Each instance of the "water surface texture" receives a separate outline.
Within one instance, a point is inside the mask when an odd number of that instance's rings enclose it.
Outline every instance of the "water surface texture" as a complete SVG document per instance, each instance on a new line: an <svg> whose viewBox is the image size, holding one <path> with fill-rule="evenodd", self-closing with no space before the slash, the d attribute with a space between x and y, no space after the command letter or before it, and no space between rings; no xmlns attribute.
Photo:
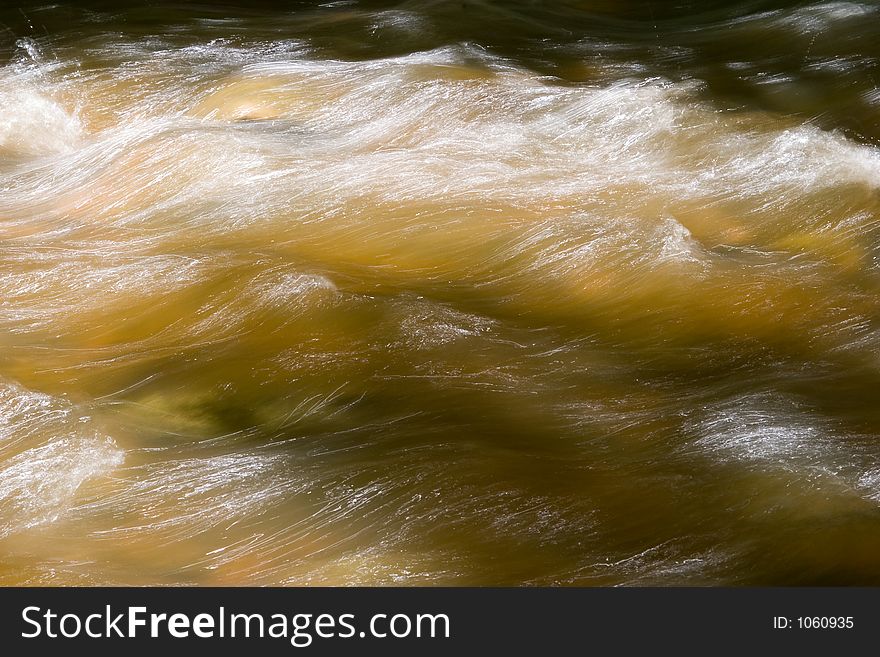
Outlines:
<svg viewBox="0 0 880 657"><path fill-rule="evenodd" d="M0 584L719 585L880 584L880 2L407 1L344 0L319 4L79 3L75 6L4 3L0 13Z"/></svg>

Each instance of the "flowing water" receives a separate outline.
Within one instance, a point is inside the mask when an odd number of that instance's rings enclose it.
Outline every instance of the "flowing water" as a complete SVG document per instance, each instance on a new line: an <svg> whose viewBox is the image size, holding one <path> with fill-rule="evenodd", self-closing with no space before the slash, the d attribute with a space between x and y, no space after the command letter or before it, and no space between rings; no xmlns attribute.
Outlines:
<svg viewBox="0 0 880 657"><path fill-rule="evenodd" d="M440 1L288 3L287 7L101 2L41 6L13 1L0 10L0 584L644 584L880 584L880 2Z"/></svg>

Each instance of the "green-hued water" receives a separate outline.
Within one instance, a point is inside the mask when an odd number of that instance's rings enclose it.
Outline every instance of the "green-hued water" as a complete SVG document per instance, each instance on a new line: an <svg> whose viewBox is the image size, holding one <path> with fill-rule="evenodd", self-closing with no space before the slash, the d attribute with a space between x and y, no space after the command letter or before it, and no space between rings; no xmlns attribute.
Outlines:
<svg viewBox="0 0 880 657"><path fill-rule="evenodd" d="M0 584L880 584L880 2L386 1L345 0L320 4L85 3L44 6L12 3L0 10Z"/></svg>

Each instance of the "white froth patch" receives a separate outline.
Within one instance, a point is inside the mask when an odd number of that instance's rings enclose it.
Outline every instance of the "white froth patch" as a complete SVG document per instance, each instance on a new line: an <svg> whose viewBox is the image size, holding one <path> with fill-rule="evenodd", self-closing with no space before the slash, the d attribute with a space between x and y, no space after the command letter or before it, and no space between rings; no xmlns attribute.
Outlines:
<svg viewBox="0 0 880 657"><path fill-rule="evenodd" d="M626 185L628 195L642 193L646 202L658 196L673 198L754 198L772 194L784 200L846 183L880 184L880 153L809 125L774 131L757 121L753 131L739 118L722 116L696 98L693 83L627 80L604 87L559 87L499 62L486 61L486 77L466 80L409 78L412 67L449 65L451 53L447 50L363 63L299 61L251 69L250 74L288 75L337 91L333 101L305 121L314 137L301 138L306 148L284 178L266 178L266 199L275 198L279 207L303 207L318 215L321 207L336 208L342 199L379 198L390 204L454 198L456 203L491 200L529 205L605 192Z"/></svg>
<svg viewBox="0 0 880 657"><path fill-rule="evenodd" d="M0 472L0 537L39 525L57 520L72 504L79 488L91 478L107 474L123 463L123 453L111 439L101 437L87 438L71 435L53 441L45 445L27 450L8 460Z"/></svg>
<svg viewBox="0 0 880 657"><path fill-rule="evenodd" d="M866 498L871 500L880 504L880 468L874 468L864 472L858 479L858 487L863 491Z"/></svg>
<svg viewBox="0 0 880 657"><path fill-rule="evenodd" d="M780 20L781 24L793 26L800 31L811 32L820 32L840 23L858 19L862 19L875 13L878 7L865 4L849 2L829 2L809 6L796 9Z"/></svg>
<svg viewBox="0 0 880 657"><path fill-rule="evenodd" d="M118 481L115 492L87 505L91 512L107 510L128 519L100 533L108 535L126 534L185 528L188 536L221 524L231 524L254 517L264 510L306 489L308 484L294 475L287 458L277 456L253 454L228 454L218 456L169 460L127 469Z"/></svg>
<svg viewBox="0 0 880 657"><path fill-rule="evenodd" d="M671 218L661 224L660 233L660 248L659 261L699 261L699 246L685 226Z"/></svg>
<svg viewBox="0 0 880 657"><path fill-rule="evenodd" d="M459 47L365 62L317 61L295 52L240 68L247 81L276 85L291 97L277 125L218 125L185 117L186 106L164 108L161 119L146 120L157 100L151 95L133 101L130 117L72 156L55 160L15 183L15 195L0 194L7 215L28 214L19 204L42 202L48 189L77 190L98 180L92 195L84 195L87 208L123 227L156 221L157 234L169 230L168 215L186 217L176 229L224 232L279 218L289 221L347 220L340 208L431 202L453 207L491 203L532 208L562 204L599 205L606 195L632 207L656 207L664 201L743 198L762 207L802 199L804 194L845 184L880 185L880 151L808 125L773 131L762 114L751 129L748 117L722 115L698 99L693 83L629 79L603 87L562 87L501 60ZM192 79L177 76L175 59L165 83L167 98L191 99ZM442 75L444 66L472 67L474 58L483 60L477 74L464 80ZM226 45L216 44L200 56L223 61ZM74 200L62 206L74 216L81 206ZM247 85L233 101L248 101ZM435 78L423 72L432 66L439 72Z"/></svg>
<svg viewBox="0 0 880 657"><path fill-rule="evenodd" d="M803 126L771 135L769 140L754 140L743 156L730 155L732 164L737 193L744 195L768 194L781 189L810 191L850 183L861 183L870 186L880 186L880 152L872 148L855 144L838 135L832 134L810 126Z"/></svg>
<svg viewBox="0 0 880 657"><path fill-rule="evenodd" d="M0 467L0 537L38 525L54 521L70 508L80 487L91 478L106 474L122 463L124 453L111 438L98 435L89 429L89 418L78 416L72 406L64 400L28 390L16 384L4 382L0 387L0 455L4 455Z"/></svg>
<svg viewBox="0 0 880 657"><path fill-rule="evenodd" d="M0 381L0 453L41 431L67 421L71 415L71 409L50 396L28 390L16 384Z"/></svg>
<svg viewBox="0 0 880 657"><path fill-rule="evenodd" d="M406 305L402 311L405 315L400 324L400 329L402 342L411 348L426 349L448 344L462 339L481 336L490 333L494 324L492 320L476 315L465 313L443 305L426 302L419 302L412 305Z"/></svg>
<svg viewBox="0 0 880 657"><path fill-rule="evenodd" d="M334 296L337 291L335 284L325 276L292 272L285 272L280 274L271 274L258 277L252 288L266 306L281 308L310 303Z"/></svg>
<svg viewBox="0 0 880 657"><path fill-rule="evenodd" d="M799 407L790 400L777 396L756 394L747 396L707 409L703 420L690 426L690 431L700 436L691 444L722 461L735 461L769 473L785 473L800 485L813 489L821 489L825 495L851 499L860 498L880 503L880 471L870 453L859 449L854 444L856 438L836 430L828 421Z"/></svg>
<svg viewBox="0 0 880 657"><path fill-rule="evenodd" d="M706 417L694 427L700 437L693 443L698 447L728 458L746 461L769 461L783 468L799 464L804 465L817 462L825 448L825 437L820 427L809 422L807 417L797 414L797 410L791 403L761 395L750 395L712 409L707 409Z"/></svg>
<svg viewBox="0 0 880 657"><path fill-rule="evenodd" d="M205 337L219 338L240 332L241 326L254 321L256 317L271 312L281 314L285 324L311 309L330 303L339 293L331 280L323 276L292 271L279 271L275 269L257 275L244 283L241 288L227 289L213 297L195 313L196 320L191 333ZM269 330L263 325L260 330Z"/></svg>
<svg viewBox="0 0 880 657"><path fill-rule="evenodd" d="M698 445L708 447L715 451L726 452L738 459L755 460L767 460L779 458L793 458L815 449L815 441L820 432L814 428L783 423L769 415L764 416L757 414L749 419L733 416L724 416L708 421L704 426L708 434L697 441Z"/></svg>
<svg viewBox="0 0 880 657"><path fill-rule="evenodd" d="M78 118L67 111L54 100L26 86L20 86L8 80L0 79L0 106L3 110L0 114L0 154L9 154L19 156L33 156L67 152L73 150L82 138L82 127Z"/></svg>

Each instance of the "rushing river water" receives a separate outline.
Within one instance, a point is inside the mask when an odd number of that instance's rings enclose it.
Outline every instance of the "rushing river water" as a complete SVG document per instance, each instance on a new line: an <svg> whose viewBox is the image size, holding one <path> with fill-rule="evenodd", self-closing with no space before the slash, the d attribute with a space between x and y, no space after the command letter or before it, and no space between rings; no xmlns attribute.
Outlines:
<svg viewBox="0 0 880 657"><path fill-rule="evenodd" d="M437 1L289 3L284 11L254 1L244 7L99 2L43 6L10 2L0 9L0 584L880 584L880 4L860 2Z"/></svg>

